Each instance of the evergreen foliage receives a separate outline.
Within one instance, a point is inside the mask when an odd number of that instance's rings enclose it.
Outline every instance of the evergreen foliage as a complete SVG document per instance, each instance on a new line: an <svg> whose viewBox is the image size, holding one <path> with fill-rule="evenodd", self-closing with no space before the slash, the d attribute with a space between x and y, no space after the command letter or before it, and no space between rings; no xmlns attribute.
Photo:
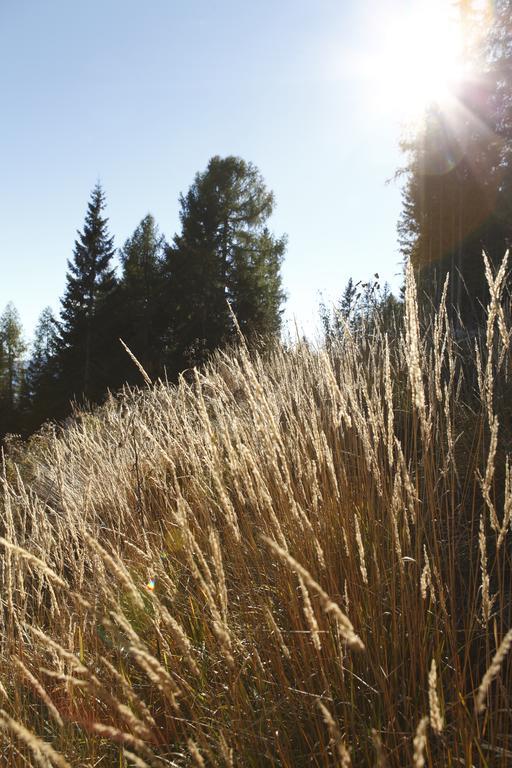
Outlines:
<svg viewBox="0 0 512 768"><path fill-rule="evenodd" d="M167 251L166 268L169 319L168 360L175 371L192 364L201 363L212 351L234 339L236 330L229 308L230 303L242 331L248 338L278 333L284 296L281 286L280 268L285 248L285 238L275 238L265 226L273 210L274 196L267 189L260 173L254 165L234 156L223 158L216 156L211 159L206 170L197 175L187 194L181 196L181 232Z"/></svg>
<svg viewBox="0 0 512 768"><path fill-rule="evenodd" d="M24 379L24 355L26 347L23 338L23 331L18 313L13 304L9 302L0 318L0 436L19 430L20 402Z"/></svg>
<svg viewBox="0 0 512 768"><path fill-rule="evenodd" d="M407 159L402 216L398 227L403 255L411 259L421 287L430 300L439 301L448 271L450 275L448 300L450 307L457 307L452 319L459 318L465 325L474 326L481 322L488 299L482 256L484 250L495 267L499 264L512 238L512 113L511 104L512 80L511 33L512 1L501 0L494 27L485 46L473 51L476 75L469 77L453 91L449 114L435 104L428 109L423 125L402 142ZM465 13L476 13L468 2Z"/></svg>
<svg viewBox="0 0 512 768"><path fill-rule="evenodd" d="M122 272L119 288L119 335L152 378L162 373L162 338L165 333L165 317L163 317L163 260L166 243L164 237L159 231L153 216L147 213L120 252ZM140 375L125 352L121 349L122 353L116 373L119 383L127 382L140 383Z"/></svg>
<svg viewBox="0 0 512 768"><path fill-rule="evenodd" d="M57 343L58 384L60 392L60 415L65 413L71 400L97 401L103 396L109 383L110 363L114 345L111 333L113 319L109 311L109 301L117 284L111 261L114 255L113 239L108 233L108 220L102 215L105 207L105 197L101 187L98 183L92 192L82 232L78 232L72 260L68 261L67 285L61 304Z"/></svg>
<svg viewBox="0 0 512 768"><path fill-rule="evenodd" d="M48 415L55 412L58 404L55 399L56 388L58 383L56 361L57 344L56 325L54 316L50 307L46 307L42 312L36 325L30 358L26 370L22 399L23 423L24 431L29 433L39 426Z"/></svg>
<svg viewBox="0 0 512 768"><path fill-rule="evenodd" d="M99 183L92 191L82 230L78 232L72 259L68 261L66 286L57 320L49 307L44 310L36 328L30 358L23 378L23 344L15 308L9 307L3 318L0 339L0 432L22 431L27 435L48 418L61 419L68 415L73 403L95 403L125 384L141 384L140 372L121 345L121 339L153 380L163 375L174 380L187 366L201 364L215 349L236 339L240 329L249 344L260 344L279 334L284 297L280 271L287 239L274 236L266 226L275 202L256 166L236 157L213 157L204 173L198 173L187 195L181 197L181 231L168 246L151 213L145 216L119 252L121 272L118 280L113 263L115 251L105 212L105 195Z"/></svg>
<svg viewBox="0 0 512 768"><path fill-rule="evenodd" d="M379 275L375 273L372 279L365 282L355 282L350 277L340 298L331 308L322 301L319 308L324 337L327 347L339 343L348 331L352 335L357 334L370 335L375 327L394 335L403 311L403 302L394 296L387 282L381 287Z"/></svg>

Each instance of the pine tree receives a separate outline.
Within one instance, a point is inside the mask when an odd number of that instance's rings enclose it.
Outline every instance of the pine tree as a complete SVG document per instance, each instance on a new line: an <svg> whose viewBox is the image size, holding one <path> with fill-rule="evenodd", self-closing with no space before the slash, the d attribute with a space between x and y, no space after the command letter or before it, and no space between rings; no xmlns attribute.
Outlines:
<svg viewBox="0 0 512 768"><path fill-rule="evenodd" d="M493 170L499 192L496 210L501 229L500 233L508 248L512 243L512 0L496 0L494 11L494 20L489 37L487 53L491 75L495 85L493 103L493 131L498 150L498 161Z"/></svg>
<svg viewBox="0 0 512 768"><path fill-rule="evenodd" d="M30 433L40 426L48 417L56 412L57 404L55 400L57 377L56 357L57 347L56 322L50 307L46 307L42 312L39 318L35 329L30 358L26 370L22 399L23 422L25 432Z"/></svg>
<svg viewBox="0 0 512 768"><path fill-rule="evenodd" d="M13 304L9 303L6 307L0 319L0 436L10 432L20 432L20 397L23 385L24 373L24 355L26 347L23 338L23 331L18 313Z"/></svg>
<svg viewBox="0 0 512 768"><path fill-rule="evenodd" d="M381 288L379 275L375 273L371 279L365 282L354 283L352 278L349 279L338 302L330 309L323 301L320 305L320 318L324 332L324 338L328 348L342 340L348 329L351 334L362 333L367 336L371 334L376 330L393 335L397 332L399 319L402 312L402 304L392 293L387 282Z"/></svg>
<svg viewBox="0 0 512 768"><path fill-rule="evenodd" d="M403 254L411 258L422 287L435 303L439 300L447 273L450 273L449 304L457 307L466 322L470 323L477 321L485 300L485 282L483 274L482 249L495 261L503 257L504 242L495 207L498 191L493 172L497 162L495 145L489 138L488 129L481 130L482 120L468 104L477 100L477 96L473 93L466 97L465 118L464 123L449 122L435 107L429 111L424 128L410 154L409 181L405 189L405 198L401 224ZM488 94L481 94L478 99L488 99Z"/></svg>
<svg viewBox="0 0 512 768"><path fill-rule="evenodd" d="M286 237L277 238L265 227L260 235L248 240L245 244L234 246L231 258L231 271L227 283L228 297L233 311L244 337L249 340L264 340L277 335L281 325L282 304L284 300L284 293L281 287L280 269L286 246Z"/></svg>
<svg viewBox="0 0 512 768"><path fill-rule="evenodd" d="M354 284L353 279L350 277L346 285L339 303L338 311L340 316L343 321L348 322L352 319L357 304L358 292L358 284Z"/></svg>
<svg viewBox="0 0 512 768"><path fill-rule="evenodd" d="M61 304L60 318L58 323L57 355L59 367L59 382L62 416L69 408L69 401L74 400L100 401L109 383L112 355L115 344L109 300L117 283L111 261L114 254L113 239L108 232L108 220L101 215L105 207L105 198L101 187L98 183L92 192L82 232L78 232L72 260L68 261L67 285Z"/></svg>
<svg viewBox="0 0 512 768"><path fill-rule="evenodd" d="M360 281L356 284L350 276L339 300L332 308L328 306L322 301L319 308L320 319L323 327L325 340L328 346L333 343L342 338L347 327L352 329L357 321L357 317L358 301L361 295Z"/></svg>
<svg viewBox="0 0 512 768"><path fill-rule="evenodd" d="M401 145L408 157L402 214L399 229L404 256L411 259L421 287L429 301L438 302L446 277L450 273L448 304L454 307L453 319L461 318L464 324L472 326L481 321L484 308L488 300L482 257L483 250L496 266L502 259L512 234L512 208L506 182L510 175L510 162L507 177L507 159L512 149L512 133L506 129L506 104L512 83L511 65L505 66L497 51L504 48L489 41L486 59L483 50L471 52L479 75L460 84L453 96L453 104L447 113L434 104L427 111L423 127ZM469 19L475 11L470 2L460 6L463 21ZM498 19L497 24L503 34L504 21ZM501 4L511 10L512 4L508 1Z"/></svg>
<svg viewBox="0 0 512 768"><path fill-rule="evenodd" d="M122 276L119 288L119 306L120 312L119 335L152 378L162 373L162 339L165 321L162 317L162 289L163 285L162 268L165 249L165 239L160 233L152 215L148 214L140 223L131 237L127 239L120 253L122 268ZM121 381L140 382L140 376L124 351L117 370Z"/></svg>
<svg viewBox="0 0 512 768"><path fill-rule="evenodd" d="M281 287L280 267L285 247L285 239L273 237L265 226L274 206L273 194L267 189L257 167L237 157L216 157L211 159L205 172L197 174L194 182L186 195L181 197L181 231L167 252L166 262L169 335L167 341L169 359L173 359L175 371L187 365L201 363L211 351L235 338L236 333L228 305L230 303L243 332L252 337L277 332L280 326L281 307L284 297Z"/></svg>

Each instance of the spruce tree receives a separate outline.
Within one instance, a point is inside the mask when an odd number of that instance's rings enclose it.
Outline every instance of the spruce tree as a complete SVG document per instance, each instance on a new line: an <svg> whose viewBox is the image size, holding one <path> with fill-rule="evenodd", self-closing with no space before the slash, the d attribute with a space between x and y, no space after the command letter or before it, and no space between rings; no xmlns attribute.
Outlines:
<svg viewBox="0 0 512 768"><path fill-rule="evenodd" d="M493 169L495 184L499 190L496 211L499 226L499 235L508 248L512 243L512 0L496 0L494 11L494 21L488 41L487 56L492 79L495 84L493 103L493 126L494 140L498 148L498 160ZM498 247L503 248L501 241Z"/></svg>
<svg viewBox="0 0 512 768"><path fill-rule="evenodd" d="M358 294L358 284L354 284L353 279L350 277L346 285L341 297L338 308L339 314L342 320L348 323L352 318L356 307Z"/></svg>
<svg viewBox="0 0 512 768"><path fill-rule="evenodd" d="M23 338L23 331L18 313L13 304L9 302L0 318L0 437L9 432L19 432L21 428L20 417L20 399L23 386L24 374L24 355L26 347Z"/></svg>
<svg viewBox="0 0 512 768"><path fill-rule="evenodd" d="M57 362L56 357L57 347L56 324L51 307L46 307L42 312L39 318L35 329L30 358L26 370L22 399L23 423L25 432L30 433L40 426L45 420L56 412L57 404L55 400L57 380Z"/></svg>
<svg viewBox="0 0 512 768"><path fill-rule="evenodd" d="M354 328L357 318L358 300L361 294L360 285L360 281L356 284L350 276L342 293L341 297L337 303L331 307L321 301L319 308L320 319L323 327L325 340L328 346L342 338L345 333L347 328Z"/></svg>
<svg viewBox="0 0 512 768"><path fill-rule="evenodd" d="M205 172L197 174L187 194L181 197L181 231L167 252L166 265L169 336L167 340L168 354L175 371L188 365L202 362L210 352L237 337L235 327L228 305L229 301L243 332L249 337L276 333L279 329L284 296L281 286L280 268L285 248L285 239L272 236L265 225L273 210L274 195L267 189L260 173L254 165L234 156L223 158L216 156L211 159Z"/></svg>
<svg viewBox="0 0 512 768"><path fill-rule="evenodd" d="M281 283L280 269L286 246L286 237L277 238L265 227L259 235L248 237L245 243L234 245L231 260L231 269L227 283L227 290L230 303L244 337L250 341L264 340L277 335L281 325L282 304L284 299Z"/></svg>
<svg viewBox="0 0 512 768"><path fill-rule="evenodd" d="M62 415L67 412L71 400L99 401L102 397L109 383L112 355L115 343L109 302L116 284L115 274L111 264L114 253L113 240L108 231L108 221L103 215L106 200L101 187L98 183L92 193L88 207L83 230L78 232L72 260L68 261L67 285L61 304L60 318L58 322L57 355L59 367L59 384Z"/></svg>
<svg viewBox="0 0 512 768"><path fill-rule="evenodd" d="M122 276L119 288L119 335L143 366L152 378L162 373L162 356L161 347L165 321L162 317L162 266L165 249L165 239L160 233L152 215L147 214L120 251L120 258L122 266ZM139 382L141 377L123 349L117 372L120 382L128 381Z"/></svg>
<svg viewBox="0 0 512 768"><path fill-rule="evenodd" d="M482 258L483 249L496 264L503 257L505 249L504 231L496 213L500 187L493 172L498 162L496 146L487 128L483 128L483 116L476 114L476 103L486 103L484 110L489 120L490 104L489 83L483 88L481 83L476 87L473 83L459 89L459 99L465 102L464 118L448 120L436 106L427 112L424 126L407 148L409 155L408 180L404 192L404 204L400 228L403 255L411 258L422 289L435 304L440 298L446 276L450 272L448 303L456 309L465 324L478 323L487 300Z"/></svg>
<svg viewBox="0 0 512 768"><path fill-rule="evenodd" d="M511 0L498 0L495 22L486 43L471 52L476 76L469 77L456 88L447 111L434 104L428 109L423 126L402 145L407 155L406 180L402 213L399 229L404 256L411 259L426 300L437 303L441 295L446 276L450 272L448 302L453 320L471 327L481 322L488 297L482 257L483 250L495 266L500 263L512 239L512 101L510 97L512 87ZM462 16L476 13L470 2L461 9ZM473 22L465 28L475 27Z"/></svg>

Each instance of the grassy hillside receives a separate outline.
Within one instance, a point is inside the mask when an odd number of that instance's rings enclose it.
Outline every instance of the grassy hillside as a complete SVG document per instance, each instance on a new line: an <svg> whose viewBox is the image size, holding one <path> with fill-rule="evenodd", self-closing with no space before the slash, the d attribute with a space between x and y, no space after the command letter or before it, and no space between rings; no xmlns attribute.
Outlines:
<svg viewBox="0 0 512 768"><path fill-rule="evenodd" d="M173 388L160 384L113 399L95 414L82 413L60 433L42 432L26 447L13 447L4 464L1 505L0 754L2 765L79 766L506 766L512 761L511 724L511 559L512 477L510 464L510 333L499 296L504 267L494 282L487 331L478 342L453 337L442 309L420 333L413 283L408 280L406 317L398 335L347 336L327 352L303 346L278 350L265 360L240 352L218 357L207 370Z"/></svg>

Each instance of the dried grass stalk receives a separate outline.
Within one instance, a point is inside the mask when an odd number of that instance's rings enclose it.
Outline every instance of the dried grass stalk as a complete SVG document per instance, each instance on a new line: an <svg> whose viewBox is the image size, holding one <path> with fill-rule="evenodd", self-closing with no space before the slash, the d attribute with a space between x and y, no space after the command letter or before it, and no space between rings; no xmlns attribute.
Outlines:
<svg viewBox="0 0 512 768"><path fill-rule="evenodd" d="M484 711L485 707L485 700L492 682L496 678L499 673L503 663L512 645L512 628L506 634L493 658L491 663L482 680L478 690L475 703L477 712L480 713Z"/></svg>

